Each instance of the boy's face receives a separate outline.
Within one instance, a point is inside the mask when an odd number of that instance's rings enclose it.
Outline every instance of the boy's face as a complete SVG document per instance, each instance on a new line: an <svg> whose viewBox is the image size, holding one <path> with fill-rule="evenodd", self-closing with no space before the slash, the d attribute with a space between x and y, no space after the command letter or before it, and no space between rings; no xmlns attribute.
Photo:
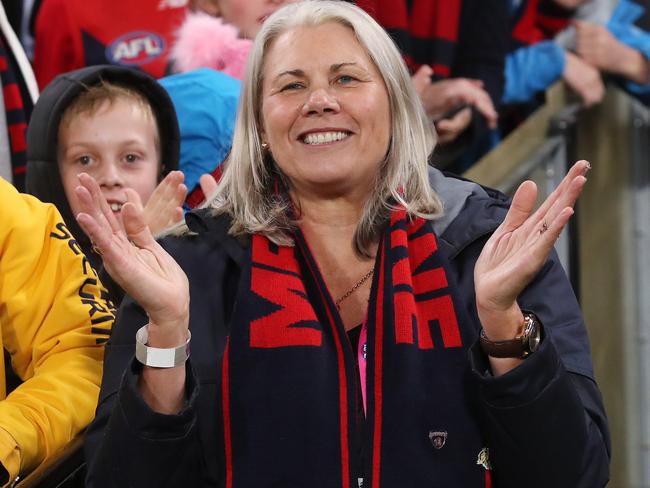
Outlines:
<svg viewBox="0 0 650 488"><path fill-rule="evenodd" d="M277 10L286 4L293 3L300 0L216 0L216 15L222 17L225 22L232 24L238 28L242 37L250 39L254 39L261 27L264 20Z"/></svg>
<svg viewBox="0 0 650 488"><path fill-rule="evenodd" d="M96 180L115 215L121 224L121 207L127 200L124 188L131 188L137 192L144 206L156 187L160 166L157 146L158 132L153 115L140 104L131 100L119 98L112 103L106 101L94 112L83 112L71 118L70 122L59 129L58 148L58 162L63 186L72 211L75 216L81 211L74 189L79 185L77 175L84 171Z"/></svg>

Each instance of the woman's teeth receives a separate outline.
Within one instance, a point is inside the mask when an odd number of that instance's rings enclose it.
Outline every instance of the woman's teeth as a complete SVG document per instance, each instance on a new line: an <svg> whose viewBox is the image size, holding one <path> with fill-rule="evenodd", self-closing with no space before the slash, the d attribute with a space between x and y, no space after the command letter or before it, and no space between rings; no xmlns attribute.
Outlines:
<svg viewBox="0 0 650 488"><path fill-rule="evenodd" d="M123 204L117 203L110 203L110 207L113 212L117 212L121 211L122 205Z"/></svg>
<svg viewBox="0 0 650 488"><path fill-rule="evenodd" d="M307 134L302 140L307 144L312 145L316 145L329 143L342 140L350 135L345 132L321 132L319 133L315 133Z"/></svg>

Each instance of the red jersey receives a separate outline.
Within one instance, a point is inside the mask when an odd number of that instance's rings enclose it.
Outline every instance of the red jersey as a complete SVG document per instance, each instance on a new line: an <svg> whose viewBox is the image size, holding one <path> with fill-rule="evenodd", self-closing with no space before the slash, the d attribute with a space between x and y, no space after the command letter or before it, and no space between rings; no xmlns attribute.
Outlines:
<svg viewBox="0 0 650 488"><path fill-rule="evenodd" d="M34 69L39 86L43 88L58 74L87 66L101 64L115 64L142 69L157 78L165 75L168 55L175 32L184 20L189 0L43 0L36 22L35 37Z"/></svg>

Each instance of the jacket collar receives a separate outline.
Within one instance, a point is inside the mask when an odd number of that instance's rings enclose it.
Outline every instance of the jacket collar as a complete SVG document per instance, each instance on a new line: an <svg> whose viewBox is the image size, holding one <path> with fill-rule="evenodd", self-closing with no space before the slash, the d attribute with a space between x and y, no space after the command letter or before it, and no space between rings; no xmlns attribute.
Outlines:
<svg viewBox="0 0 650 488"><path fill-rule="evenodd" d="M185 222L190 231L203 236L209 240L218 244L231 258L235 263L241 267L243 262L245 251L249 244L249 239L242 239L234 237L228 233L231 223L230 217L226 214L214 215L210 208L200 208L187 213L185 217Z"/></svg>
<svg viewBox="0 0 650 488"><path fill-rule="evenodd" d="M429 168L429 182L443 203L443 215L433 222L434 231L450 249L450 258L454 258L459 253L468 245L477 240L494 232L505 216L510 200L501 193L456 176L445 174L434 168ZM235 238L228 233L231 222L230 217L225 214L215 216L208 207L188 212L184 220L190 231L204 236L218 244L241 267L245 251L250 244L249 239Z"/></svg>
<svg viewBox="0 0 650 488"><path fill-rule="evenodd" d="M430 166L429 171L429 180L432 187L442 201L444 214L433 222L434 232L449 246L451 254L452 259L469 244L492 233L499 226L507 211L509 200L506 196L499 192L454 175L446 174Z"/></svg>

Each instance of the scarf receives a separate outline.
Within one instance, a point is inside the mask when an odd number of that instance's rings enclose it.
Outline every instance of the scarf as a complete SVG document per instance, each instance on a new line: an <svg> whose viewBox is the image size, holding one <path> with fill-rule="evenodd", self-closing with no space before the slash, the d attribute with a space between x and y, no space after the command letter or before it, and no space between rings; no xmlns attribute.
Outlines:
<svg viewBox="0 0 650 488"><path fill-rule="evenodd" d="M26 153L26 133L29 107L25 106L19 83L15 73L19 72L15 63L8 51L4 39L0 35L0 78L1 78L11 155L12 176L14 186L20 191L25 191Z"/></svg>
<svg viewBox="0 0 650 488"><path fill-rule="evenodd" d="M568 26L576 9L567 9L559 6L550 0L524 0L520 6L516 9L513 16L512 41L511 51L522 46L527 46L551 38Z"/></svg>
<svg viewBox="0 0 650 488"><path fill-rule="evenodd" d="M395 210L379 244L367 313L358 351L353 351L335 305L302 232L296 231L294 248L277 246L261 235L254 235L243 267L231 323L231 333L224 354L222 374L222 405L227 488L248 487L334 487L399 488L409 486L482 488L490 486L490 472L476 459L486 453L478 424L466 348L476 339L476 328L446 267L446 260L429 221L408 218L404 210ZM365 378L365 385L360 385L360 375Z"/></svg>
<svg viewBox="0 0 650 488"><path fill-rule="evenodd" d="M462 0L357 0L356 4L373 16L378 23L387 30L400 49L409 68L414 72L423 64L431 65L437 78L446 78L450 76L453 63L460 25L460 20Z"/></svg>

